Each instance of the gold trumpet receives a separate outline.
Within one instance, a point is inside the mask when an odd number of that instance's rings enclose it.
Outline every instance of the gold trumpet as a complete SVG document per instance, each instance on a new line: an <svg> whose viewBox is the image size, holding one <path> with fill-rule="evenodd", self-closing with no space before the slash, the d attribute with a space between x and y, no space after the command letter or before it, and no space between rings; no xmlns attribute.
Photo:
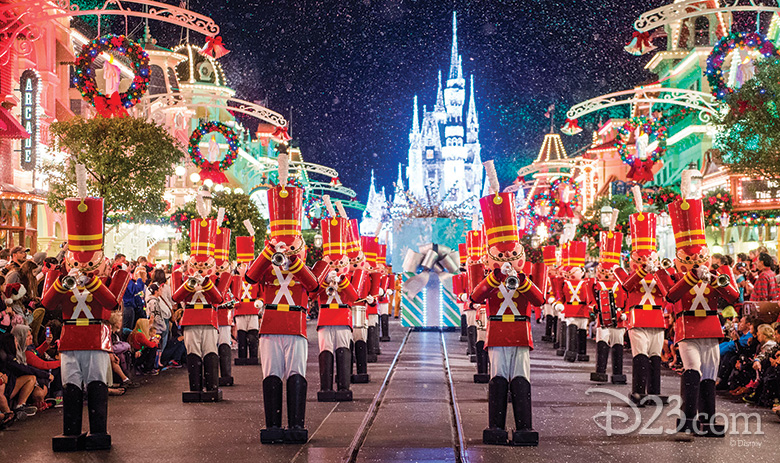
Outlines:
<svg viewBox="0 0 780 463"><path fill-rule="evenodd" d="M671 268L674 264L673 261L668 258L664 258L661 260L661 264L662 268L667 269Z"/></svg>
<svg viewBox="0 0 780 463"><path fill-rule="evenodd" d="M716 285L719 287L725 287L730 285L731 281L731 279L729 275L725 274L718 274L716 278Z"/></svg>

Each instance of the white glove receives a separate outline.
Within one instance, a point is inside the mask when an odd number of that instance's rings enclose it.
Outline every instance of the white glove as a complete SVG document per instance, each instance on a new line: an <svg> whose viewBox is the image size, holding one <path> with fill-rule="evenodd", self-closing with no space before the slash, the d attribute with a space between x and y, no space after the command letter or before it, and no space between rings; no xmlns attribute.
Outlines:
<svg viewBox="0 0 780 463"><path fill-rule="evenodd" d="M368 295L366 298L366 302L370 305L374 304L375 300L375 299L372 295Z"/></svg>
<svg viewBox="0 0 780 463"><path fill-rule="evenodd" d="M88 275L82 275L77 278L77 286L81 287L85 286L89 283L91 279Z"/></svg>
<svg viewBox="0 0 780 463"><path fill-rule="evenodd" d="M71 268L67 276L78 277L79 273L79 270L76 268Z"/></svg>
<svg viewBox="0 0 780 463"><path fill-rule="evenodd" d="M625 313L621 313L620 319L622 320L620 321L624 321L627 320L627 315Z"/></svg>
<svg viewBox="0 0 780 463"><path fill-rule="evenodd" d="M384 297L385 293L384 289L383 288L379 288L378 293L378 297L380 298Z"/></svg>
<svg viewBox="0 0 780 463"><path fill-rule="evenodd" d="M648 274L652 274L658 270L658 263L653 260L649 260L645 265L645 270Z"/></svg>
<svg viewBox="0 0 780 463"><path fill-rule="evenodd" d="M696 270L696 273L700 280L704 282L709 283L712 277L712 275L707 267L703 266L699 266Z"/></svg>
<svg viewBox="0 0 780 463"><path fill-rule="evenodd" d="M463 293L458 296L458 300L461 302L466 302L468 299L468 295L465 293Z"/></svg>
<svg viewBox="0 0 780 463"><path fill-rule="evenodd" d="M332 284L338 283L338 272L334 270L331 270L328 274L326 281L327 283Z"/></svg>

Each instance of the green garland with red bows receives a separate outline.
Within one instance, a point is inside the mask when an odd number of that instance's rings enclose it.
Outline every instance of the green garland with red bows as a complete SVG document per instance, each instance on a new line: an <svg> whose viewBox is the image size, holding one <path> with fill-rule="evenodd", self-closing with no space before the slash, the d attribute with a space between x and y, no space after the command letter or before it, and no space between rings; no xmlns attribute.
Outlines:
<svg viewBox="0 0 780 463"><path fill-rule="evenodd" d="M83 46L81 51L75 61L75 72L74 83L85 100L97 108L101 104L106 106L108 111L117 114L135 105L146 92L149 84L150 78L149 56L140 45L121 35L114 35L110 34L91 41ZM112 102L112 95L104 95L97 88L95 76L95 71L92 67L96 59L101 53L110 51L124 56L131 61L132 70L136 73L127 91L116 94ZM111 106L120 106L115 109Z"/></svg>

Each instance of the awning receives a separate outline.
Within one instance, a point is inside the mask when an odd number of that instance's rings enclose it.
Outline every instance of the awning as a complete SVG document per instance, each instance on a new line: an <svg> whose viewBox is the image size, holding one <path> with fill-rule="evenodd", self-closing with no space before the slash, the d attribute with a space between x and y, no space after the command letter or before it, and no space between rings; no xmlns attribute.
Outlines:
<svg viewBox="0 0 780 463"><path fill-rule="evenodd" d="M26 132L22 126L10 112L1 106L0 107L0 139L26 139L30 137L30 134Z"/></svg>
<svg viewBox="0 0 780 463"><path fill-rule="evenodd" d="M58 121L66 121L74 117L76 115L58 99L55 99L55 116Z"/></svg>

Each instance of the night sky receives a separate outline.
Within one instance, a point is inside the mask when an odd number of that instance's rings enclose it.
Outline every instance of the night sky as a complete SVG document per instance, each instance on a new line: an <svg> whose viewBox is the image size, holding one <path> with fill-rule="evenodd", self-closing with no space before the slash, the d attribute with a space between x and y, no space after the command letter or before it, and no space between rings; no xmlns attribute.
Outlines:
<svg viewBox="0 0 780 463"><path fill-rule="evenodd" d="M292 135L299 140L305 159L337 168L344 184L357 190L360 201L366 201L371 168L376 170L378 184L391 192L399 161L406 163L414 94L430 108L435 102L437 70L448 71L451 42L451 13L457 9L459 42L466 78L474 72L483 160L496 159L502 183L513 181L516 169L532 161L550 124L543 114L551 103L558 105L556 128L562 125L566 111L572 104L609 92L622 90L655 78L642 68L651 57L635 57L622 50L632 35L632 23L640 13L671 2L667 0L495 0L449 1L413 0L314 0L302 1L190 0L190 10L210 15L221 26L221 34L231 53L220 60L238 97L249 101L268 99L268 106L288 117L292 108ZM590 124L580 136L563 138L569 153L590 142Z"/></svg>

